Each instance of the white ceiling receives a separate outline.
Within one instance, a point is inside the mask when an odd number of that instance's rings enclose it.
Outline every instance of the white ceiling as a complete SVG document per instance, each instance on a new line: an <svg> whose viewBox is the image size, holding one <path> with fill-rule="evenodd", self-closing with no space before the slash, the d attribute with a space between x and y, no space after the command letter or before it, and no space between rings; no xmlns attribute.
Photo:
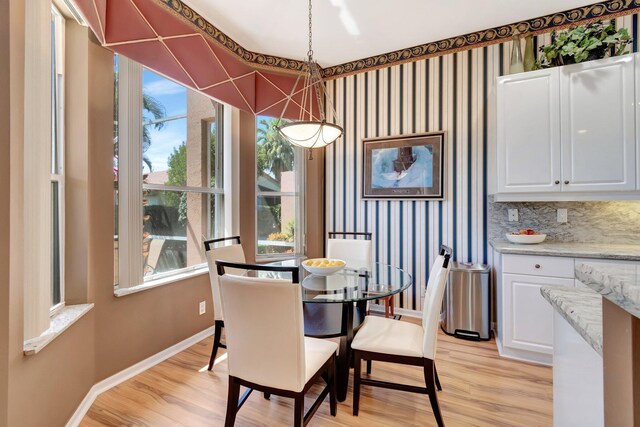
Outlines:
<svg viewBox="0 0 640 427"><path fill-rule="evenodd" d="M515 22L594 3L588 0L362 0L313 0L313 12L314 56L321 66L325 67L442 39ZM183 0L210 22L241 45L252 51L295 59L304 59L308 48L307 0Z"/></svg>

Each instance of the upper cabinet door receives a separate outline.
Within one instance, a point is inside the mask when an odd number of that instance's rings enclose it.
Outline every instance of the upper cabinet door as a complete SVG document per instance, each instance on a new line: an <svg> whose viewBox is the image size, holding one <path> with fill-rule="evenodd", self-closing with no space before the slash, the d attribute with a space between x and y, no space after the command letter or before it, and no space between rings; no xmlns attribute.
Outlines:
<svg viewBox="0 0 640 427"><path fill-rule="evenodd" d="M559 69L548 69L518 74L499 78L497 84L497 193L551 192L560 190L560 151L559 101Z"/></svg>
<svg viewBox="0 0 640 427"><path fill-rule="evenodd" d="M595 191L632 190L636 188L635 117L634 58L631 54L619 57L568 66L560 68L561 89L562 172L563 191Z"/></svg>

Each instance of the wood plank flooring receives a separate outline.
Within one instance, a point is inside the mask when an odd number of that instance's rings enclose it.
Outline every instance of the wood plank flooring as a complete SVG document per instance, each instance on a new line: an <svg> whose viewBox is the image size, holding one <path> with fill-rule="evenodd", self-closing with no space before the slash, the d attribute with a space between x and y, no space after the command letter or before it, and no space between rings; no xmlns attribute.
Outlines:
<svg viewBox="0 0 640 427"><path fill-rule="evenodd" d="M552 426L552 373L551 368L500 358L494 342L471 342L452 338L440 332L436 362L443 388L439 395L441 409L446 426ZM210 337L141 374L102 394L98 397L81 423L82 427L109 426L220 426L224 423L227 387L226 360L222 349L218 361L211 373L206 370L212 344ZM330 417L328 400L323 404L310 422L309 426L436 426L427 396L362 386L359 417L352 417L352 376L347 401L339 403L337 417ZM291 426L293 419L293 400L273 396L268 402L259 393L253 393L238 414L236 426ZM422 368L400 366L374 362L372 378L423 385ZM307 397L307 408L311 403L321 386L316 386Z"/></svg>

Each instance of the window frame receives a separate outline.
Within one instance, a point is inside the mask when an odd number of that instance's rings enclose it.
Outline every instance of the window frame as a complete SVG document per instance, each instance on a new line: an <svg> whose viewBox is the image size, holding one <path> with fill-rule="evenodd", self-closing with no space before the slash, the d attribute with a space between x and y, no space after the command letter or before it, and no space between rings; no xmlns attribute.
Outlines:
<svg viewBox="0 0 640 427"><path fill-rule="evenodd" d="M144 207L142 202L144 191L151 190L201 194L216 198L214 219L215 223L211 222L211 215L207 215L207 227L211 236L225 229L225 212L224 153L224 122L225 108L223 104L210 98L215 102L215 118L202 120L202 129L211 129L211 123L216 123L216 151L215 168L216 178L214 187L176 186L144 183L142 169L142 131L144 126L188 117L186 112L184 116L174 116L148 122L143 121L142 97L143 93L143 70L147 68L119 54L118 62L118 139L118 235L114 236L118 241L118 283L114 283L115 295L119 296L174 282L206 271L207 262L144 276L142 244ZM192 89L151 69L148 70L182 86L188 91ZM211 151L207 149L207 167L211 168ZM210 143L203 138L210 136L203 132L202 143Z"/></svg>
<svg viewBox="0 0 640 427"><path fill-rule="evenodd" d="M65 166L65 66L64 62L65 54L65 18L56 6L51 3L52 22L55 26L52 30L53 39L51 43L52 49L52 66L54 67L51 71L56 73L54 79L52 75L52 134L51 157L51 188L53 192L53 184L57 184L58 229L59 277L59 289L60 301L50 306L50 316L57 314L65 305ZM54 265L53 248L52 245L51 269ZM52 296L53 294L53 282L54 278L52 272L51 278ZM54 226L52 221L51 231L53 234ZM51 207L53 209L53 193Z"/></svg>
<svg viewBox="0 0 640 427"><path fill-rule="evenodd" d="M258 184L258 158L257 154L258 144L257 136L258 124L258 116L256 116L255 127L255 160L254 164L255 184L255 192L256 214L254 219L255 229L255 256L256 260L264 262L295 258L303 258L306 253L306 226L305 222L306 214L306 207L304 195L304 189L306 186L306 154L304 148L293 145L294 153L295 192L269 191L260 191ZM296 202L295 212L294 253L272 254L259 254L259 238L257 205L259 197L294 197ZM276 117L269 117L269 119L279 119Z"/></svg>

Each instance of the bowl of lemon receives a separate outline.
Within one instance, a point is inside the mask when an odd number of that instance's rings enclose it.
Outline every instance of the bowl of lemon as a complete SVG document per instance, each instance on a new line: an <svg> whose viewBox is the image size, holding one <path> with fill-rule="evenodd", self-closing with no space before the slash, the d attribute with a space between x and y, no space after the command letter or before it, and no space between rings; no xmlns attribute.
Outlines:
<svg viewBox="0 0 640 427"><path fill-rule="evenodd" d="M315 275L326 276L333 274L341 270L345 267L346 263L345 261L337 259L317 258L313 259L309 259L302 262L302 267L310 273Z"/></svg>

